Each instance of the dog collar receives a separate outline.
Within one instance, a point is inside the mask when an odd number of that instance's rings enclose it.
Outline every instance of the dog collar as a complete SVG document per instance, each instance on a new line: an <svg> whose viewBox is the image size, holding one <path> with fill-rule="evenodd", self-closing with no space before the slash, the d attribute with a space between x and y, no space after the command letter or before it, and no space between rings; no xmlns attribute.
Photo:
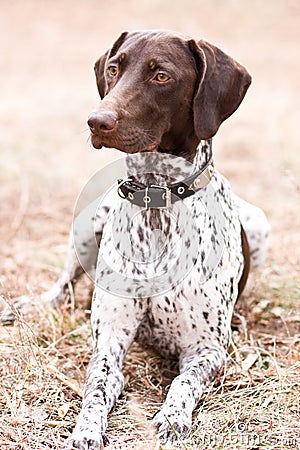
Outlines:
<svg viewBox="0 0 300 450"><path fill-rule="evenodd" d="M210 146L210 155L205 165L189 177L181 181L167 185L162 185L162 186L151 184L147 186L135 180L133 176L126 177L122 179L118 179L118 188L117 190L120 197L138 206L147 208L149 207L158 208L169 207L176 202L184 199L192 195L209 184L214 173L214 165Z"/></svg>

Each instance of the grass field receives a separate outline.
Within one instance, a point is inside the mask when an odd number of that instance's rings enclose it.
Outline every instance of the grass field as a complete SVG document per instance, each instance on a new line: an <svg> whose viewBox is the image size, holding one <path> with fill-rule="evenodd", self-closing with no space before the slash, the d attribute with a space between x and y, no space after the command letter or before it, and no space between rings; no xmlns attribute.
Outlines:
<svg viewBox="0 0 300 450"><path fill-rule="evenodd" d="M271 245L266 264L251 276L245 293L237 306L233 335L226 366L195 411L192 434L187 442L181 442L178 448L231 449L300 449L300 305L300 213L300 76L300 3L296 0L201 0L197 1L117 0L107 3L94 0L81 1L15 0L1 3L0 20L0 176L1 182L0 261L0 292L7 301L24 294L34 298L50 287L57 278L64 262L73 209L81 188L94 172L120 156L116 150L93 151L89 143L86 117L98 101L93 72L94 61L105 51L122 31L145 28L169 28L211 41L245 65L253 77L253 84L238 112L222 126L214 143L216 166L228 177L237 193L265 210L272 227ZM0 448L7 450L59 449L74 425L81 401L80 388L90 356L90 326L85 310L90 287L86 279L78 284L70 309L55 311L39 308L31 317L19 317L13 326L0 326ZM110 449L152 449L160 447L153 437L150 418L162 402L176 367L154 354L146 353L136 344L128 354L125 365L126 387L109 420Z"/></svg>

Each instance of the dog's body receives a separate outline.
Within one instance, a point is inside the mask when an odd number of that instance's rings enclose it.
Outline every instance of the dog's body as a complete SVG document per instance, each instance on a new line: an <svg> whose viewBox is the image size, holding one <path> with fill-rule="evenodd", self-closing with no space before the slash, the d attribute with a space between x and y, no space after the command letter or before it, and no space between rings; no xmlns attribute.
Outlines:
<svg viewBox="0 0 300 450"><path fill-rule="evenodd" d="M122 364L127 351L134 339L156 348L164 355L178 357L180 373L172 382L166 400L161 409L153 418L161 442L172 441L178 435L185 436L191 426L192 412L207 385L213 379L223 363L230 335L230 324L235 302L246 280L248 268L246 242L241 225L246 229L253 266L263 259L269 228L263 212L232 194L229 183L216 171L203 189L167 208L149 208L150 197L147 190L149 186L165 186L178 175L178 171L167 175L157 162L155 171L139 164L145 151L178 156L192 163L194 171L208 164L210 141L221 123L238 107L250 83L250 77L244 68L216 48L202 41L198 43L183 37L164 32L122 34L108 53L97 61L95 68L99 93L102 99L99 109L91 115L88 122L92 133L92 143L97 149L102 146L115 147L129 154L141 153L141 158L128 163L128 175L146 187L145 208L136 205L118 197L116 188L111 198L91 219L101 237L92 306L93 356L88 370L82 409L67 445L82 449L99 449L106 441L107 416L123 388ZM86 256L91 236L79 237L76 232L76 248L80 259L80 251L87 267L91 267L96 260L87 261ZM78 268L70 255L69 267L60 286L75 275ZM127 254L120 248L129 233ZM154 243L154 254L152 236L154 231L161 233ZM165 240L165 245L160 241L162 235ZM180 242L183 250L178 248Z"/></svg>
<svg viewBox="0 0 300 450"><path fill-rule="evenodd" d="M100 449L106 441L107 416L123 388L122 364L127 351L134 339L156 348L164 355L178 357L180 373L172 382L165 402L153 420L162 443L176 438L174 432L184 436L191 427L192 412L204 390L215 376L224 361L230 334L230 326L234 305L247 277L248 267L245 236L240 223L247 233L253 267L264 258L269 227L263 212L234 195L228 182L216 171L212 171L210 179L203 188L165 208L152 208L147 194L144 208L119 197L115 188L90 217L91 226L84 229L74 223L75 248L71 246L65 272L47 299L60 299L68 282L78 277L83 271L76 256L87 271L97 262L95 289L92 306L93 356L87 373L82 410L67 445L79 449ZM203 41L198 43L188 38L167 32L152 32L123 33L110 50L97 61L95 68L99 93L103 100L88 121L92 135L92 143L96 148L115 147L130 155L142 152L128 164L128 173L145 186L154 185L162 187L178 179L178 170L165 175L163 166L158 165L168 155L175 155L190 163L189 174L179 173L183 179L208 164L211 139L221 124L240 104L251 81L246 69L215 47ZM158 155L157 171L140 165L145 151ZM101 242L98 256L94 244L95 234ZM120 250L129 233L129 244Z"/></svg>
<svg viewBox="0 0 300 450"><path fill-rule="evenodd" d="M178 435L185 436L191 425L192 412L203 392L216 375L224 361L230 334L230 326L235 301L239 293L239 285L245 264L241 236L241 221L250 237L251 264L254 268L265 256L268 224L262 211L233 194L227 180L216 170L209 186L184 201L185 209L172 207L172 219L170 223L170 211L163 209L144 209L120 199L115 188L90 218L90 234L80 234L80 228L74 222L76 250L72 248L70 252L69 268L55 291L62 293L67 279L71 280L79 268L75 253L88 271L96 262L93 250L90 261L86 259L87 244L93 241L93 225L101 237L92 306L93 357L88 370L83 406L68 445L83 449L99 448L106 442L105 429L107 425L107 415L123 389L122 364L127 351L134 339L147 347L153 347L166 357L175 357L179 359L180 374L172 383L165 402L161 409L153 418L161 442L172 441ZM146 279L152 280L156 273L166 271L164 264L168 259L170 271L174 266L174 259L178 242L183 242L188 253L192 243L198 257L180 282L168 282L161 295L147 295ZM170 255L148 258L151 251L151 236L158 228L167 240ZM107 277L112 268L130 279L128 291L124 292L124 296L116 295L118 280ZM124 263L119 246L128 232L129 217L138 217L135 221L130 223L130 259ZM218 233L212 224L217 222L220 209L225 216ZM193 217L193 233L175 225L186 223ZM216 267L209 267L208 254L213 251L212 262L219 258ZM215 237L225 237L221 253ZM113 230L116 219L118 224L117 235ZM141 248L146 257L141 259ZM198 243L192 238L199 235ZM207 215L208 204L210 212L209 219ZM203 269L208 271L203 278Z"/></svg>
<svg viewBox="0 0 300 450"><path fill-rule="evenodd" d="M171 424L181 436L190 429L192 412L203 391L215 376L224 360L226 347L228 343L233 306L238 294L238 285L243 268L243 257L240 235L240 223L237 211L230 194L229 184L217 171L211 181L210 189L205 189L185 201L185 209L172 207L172 222L168 210L146 209L139 215L139 207L118 198L116 191L107 216L100 245L95 290L92 305L92 326L94 338L94 355L88 371L83 407L71 440L75 447L90 448L97 448L94 443L102 441L107 415L123 388L122 363L130 344L136 339L144 345L155 347L162 355L179 358L181 374L173 381L165 403L154 419L161 441L172 438ZM145 297L144 291L139 297L139 290L144 287L147 279L152 280L156 273L165 272L164 265L169 260L169 272L182 261L175 261L177 242L183 242L187 251L196 244L193 252L199 255L193 266L180 283L174 286L170 283L162 294ZM207 217L206 208L212 193L216 195L215 200L222 211L230 212L219 233L226 239L217 270L206 274L207 281L200 283L212 243L219 245L214 241L215 231ZM139 272L139 276L131 277L130 298L115 296L114 281L103 281L111 268L125 275ZM168 242L168 251L173 254L173 259L166 255L156 258L149 258L152 234L158 228ZM117 244L122 241L128 230L129 217L138 215L136 221L131 226L131 257L124 267L124 261L117 250ZM190 215L194 218L195 234L199 235L199 242L195 242L192 233L187 236L182 227L176 227L179 221L187 224ZM111 245L115 218L120 218L118 232L114 237L115 245ZM152 259L149 264L141 256L141 246L148 259ZM135 279L141 279L142 287ZM218 247L212 251L217 255ZM108 259L110 264L104 264Z"/></svg>

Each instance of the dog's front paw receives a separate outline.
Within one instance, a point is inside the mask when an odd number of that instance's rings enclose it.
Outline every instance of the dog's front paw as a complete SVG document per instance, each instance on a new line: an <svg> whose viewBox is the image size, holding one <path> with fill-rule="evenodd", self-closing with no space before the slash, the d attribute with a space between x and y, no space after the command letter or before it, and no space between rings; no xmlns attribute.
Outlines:
<svg viewBox="0 0 300 450"><path fill-rule="evenodd" d="M75 428L71 436L66 441L64 446L64 450L70 450L74 449L79 450L99 450L103 449L106 444L110 443L105 433L103 433L96 429L84 429L82 426L78 429Z"/></svg>
<svg viewBox="0 0 300 450"><path fill-rule="evenodd" d="M157 431L158 438L162 444L172 443L178 440L184 439L187 435L191 427L192 418L183 410L169 411L165 411L163 408L154 415L153 419L154 425Z"/></svg>

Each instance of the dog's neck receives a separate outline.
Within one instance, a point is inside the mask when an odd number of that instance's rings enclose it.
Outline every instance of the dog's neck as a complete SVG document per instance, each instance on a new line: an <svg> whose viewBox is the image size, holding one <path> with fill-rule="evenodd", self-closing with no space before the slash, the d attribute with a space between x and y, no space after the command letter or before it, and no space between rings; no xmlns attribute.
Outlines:
<svg viewBox="0 0 300 450"><path fill-rule="evenodd" d="M147 185L151 184L164 185L183 180L206 165L211 157L211 150L212 142L202 140L199 145L197 151L192 163L183 158L172 155L159 152L148 152L132 154L126 156L127 175L132 177L141 184Z"/></svg>

